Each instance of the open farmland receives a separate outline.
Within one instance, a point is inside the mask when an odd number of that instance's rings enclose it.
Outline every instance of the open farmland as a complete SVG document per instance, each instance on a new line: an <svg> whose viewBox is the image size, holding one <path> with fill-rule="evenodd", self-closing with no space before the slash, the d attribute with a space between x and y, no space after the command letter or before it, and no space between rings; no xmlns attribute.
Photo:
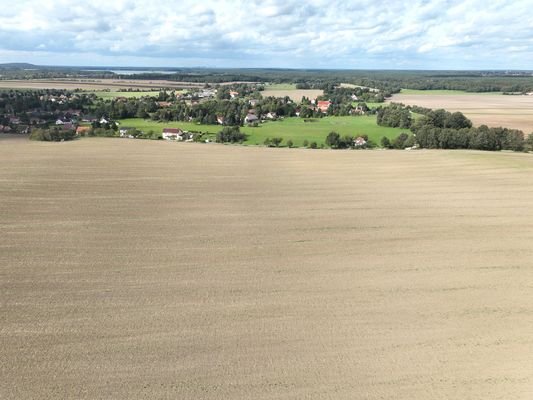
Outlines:
<svg viewBox="0 0 533 400"><path fill-rule="evenodd" d="M316 151L91 138L61 144L0 137L0 343L1 399L138 399L142 398L193 399L530 399L533 385L533 303L531 255L533 220L528 216L533 199L533 158L530 154L486 153L470 151Z"/></svg>
<svg viewBox="0 0 533 400"><path fill-rule="evenodd" d="M0 89L60 89L73 90L77 89L86 90L99 90L108 89L112 91L124 90L126 89L145 90L165 88L174 89L201 88L205 87L205 83L183 82L164 80L109 79L108 79L38 79L16 80L0 80ZM220 85L229 85L235 83L247 83L245 82L225 82Z"/></svg>
<svg viewBox="0 0 533 400"><path fill-rule="evenodd" d="M268 97L270 96L283 98L287 96L293 101L299 103L304 96L310 99L314 99L319 96L323 95L323 91L316 89L290 89L292 88L284 89L271 89L267 87L264 91L261 91L261 95L264 97Z"/></svg>
<svg viewBox="0 0 533 400"><path fill-rule="evenodd" d="M411 91L405 94L401 93L393 96L391 101L401 103L408 105L416 105L436 109L442 108L452 112L459 111L465 114L476 126L484 124L490 126L500 126L523 130L526 134L533 133L533 96L469 93L463 92L448 94L444 91L426 91L428 93L421 93L425 91Z"/></svg>
<svg viewBox="0 0 533 400"><path fill-rule="evenodd" d="M329 132L335 131L342 135L356 136L365 134L378 145L383 135L393 139L406 129L385 127L377 125L375 116L358 116L356 117L327 117L308 120L296 117L275 121L271 121L261 124L257 127L241 126L241 131L248 135L245 143L253 145L257 144L262 145L266 138L282 137L285 141L291 139L296 146L302 146L304 141L316 141L319 145L325 142L325 139ZM161 122L136 118L120 120L121 127L131 127L147 132L152 131L160 134L164 128L180 128L184 130L210 133L214 135L224 127L217 125L202 125L190 122L175 121L169 122Z"/></svg>
<svg viewBox="0 0 533 400"><path fill-rule="evenodd" d="M157 97L159 95L159 91L134 91L130 92L112 91L96 91L95 94L99 97L105 99L114 99L118 97L133 98L138 98L142 97L147 96Z"/></svg>

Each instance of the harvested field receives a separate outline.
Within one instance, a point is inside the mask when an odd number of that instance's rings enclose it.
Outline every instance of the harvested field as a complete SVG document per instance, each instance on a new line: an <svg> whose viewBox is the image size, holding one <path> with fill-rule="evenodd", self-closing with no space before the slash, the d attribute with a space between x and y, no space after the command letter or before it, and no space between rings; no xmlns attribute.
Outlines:
<svg viewBox="0 0 533 400"><path fill-rule="evenodd" d="M292 100L296 102L300 102L303 96L304 96L310 99L314 99L319 96L323 95L323 91L315 89L280 89L282 90L274 89L266 89L260 93L263 97L267 97L271 96L276 97L283 97L288 96Z"/></svg>
<svg viewBox="0 0 533 400"><path fill-rule="evenodd" d="M344 151L276 149L94 138L62 143L45 143L0 137L0 366L2 399L141 399L531 399L533 384L533 269L531 264L533 181L533 155L463 151Z"/></svg>
<svg viewBox="0 0 533 400"><path fill-rule="evenodd" d="M164 80L150 80L106 79L33 79L31 80L0 80L0 89L7 89L11 88L22 89L63 89L72 90L76 89L89 90L99 90L108 89L114 91L128 89L149 89L170 88L172 89L203 88L206 83L183 82ZM230 85L236 83L250 83L248 82L225 82L220 85Z"/></svg>
<svg viewBox="0 0 533 400"><path fill-rule="evenodd" d="M494 94L473 94L465 93L449 95L443 94L441 90L437 92L441 92L433 95L429 94L397 94L393 96L391 101L402 103L409 105L416 105L434 109L443 108L449 111L462 111L476 126L484 124L490 126L500 126L523 130L526 134L533 133L533 96L508 95Z"/></svg>

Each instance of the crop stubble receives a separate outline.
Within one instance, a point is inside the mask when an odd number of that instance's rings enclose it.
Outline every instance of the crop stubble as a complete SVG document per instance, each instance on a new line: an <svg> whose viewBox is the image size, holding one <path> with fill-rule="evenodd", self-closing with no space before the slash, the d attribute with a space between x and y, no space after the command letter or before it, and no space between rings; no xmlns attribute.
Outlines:
<svg viewBox="0 0 533 400"><path fill-rule="evenodd" d="M533 159L530 155L457 151L324 151L257 148L93 138L69 143L39 143L18 139L0 140L0 305L0 399L50 398L313 399L530 399L532 394L533 307L531 254L533 185L531 178Z"/></svg>

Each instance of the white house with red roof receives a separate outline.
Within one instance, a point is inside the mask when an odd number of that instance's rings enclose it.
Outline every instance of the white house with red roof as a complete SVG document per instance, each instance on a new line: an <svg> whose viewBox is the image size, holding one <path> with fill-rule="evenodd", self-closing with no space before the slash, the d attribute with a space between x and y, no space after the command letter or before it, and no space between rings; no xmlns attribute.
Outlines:
<svg viewBox="0 0 533 400"><path fill-rule="evenodd" d="M176 140L180 141L184 139L183 138L184 133L181 129L177 128L164 128L162 134L163 139L168 140Z"/></svg>
<svg viewBox="0 0 533 400"><path fill-rule="evenodd" d="M317 106L320 111L324 113L327 112L331 104L332 103L328 100L324 101L319 101L317 102Z"/></svg>

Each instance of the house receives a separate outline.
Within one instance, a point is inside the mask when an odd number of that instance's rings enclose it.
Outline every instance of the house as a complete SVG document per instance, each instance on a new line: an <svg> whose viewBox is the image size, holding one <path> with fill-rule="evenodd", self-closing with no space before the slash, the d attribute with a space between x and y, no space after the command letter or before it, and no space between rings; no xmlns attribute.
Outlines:
<svg viewBox="0 0 533 400"><path fill-rule="evenodd" d="M60 124L60 128L64 130L72 130L76 129L76 127L73 122L67 122L61 125Z"/></svg>
<svg viewBox="0 0 533 400"><path fill-rule="evenodd" d="M327 112L331 104L332 103L328 100L329 101L318 101L317 104L318 102L317 106L320 111L324 113Z"/></svg>
<svg viewBox="0 0 533 400"><path fill-rule="evenodd" d="M81 136L85 136L91 128L92 127L84 126L80 126L76 128L76 135Z"/></svg>
<svg viewBox="0 0 533 400"><path fill-rule="evenodd" d="M367 143L367 142L364 137L359 136L353 140L354 147L364 147Z"/></svg>
<svg viewBox="0 0 533 400"><path fill-rule="evenodd" d="M354 94L352 94L351 99L354 101L358 101L358 97Z"/></svg>
<svg viewBox="0 0 533 400"><path fill-rule="evenodd" d="M244 122L250 124L258 121L258 117L255 114L249 113L245 118Z"/></svg>
<svg viewBox="0 0 533 400"><path fill-rule="evenodd" d="M230 91L229 93L231 98L233 99L239 95L239 92L234 91Z"/></svg>
<svg viewBox="0 0 533 400"><path fill-rule="evenodd" d="M217 123L221 125L224 125L225 120L224 116L218 115L217 118Z"/></svg>
<svg viewBox="0 0 533 400"><path fill-rule="evenodd" d="M106 117L101 117L100 121L98 122L101 124L107 124L111 122L110 120L105 118Z"/></svg>
<svg viewBox="0 0 533 400"><path fill-rule="evenodd" d="M258 101L257 99L251 99L248 101L251 106L254 107L257 105Z"/></svg>
<svg viewBox="0 0 533 400"><path fill-rule="evenodd" d="M56 120L55 125L59 125L72 124L72 121L70 119L63 117L61 117Z"/></svg>
<svg viewBox="0 0 533 400"><path fill-rule="evenodd" d="M126 127L121 127L119 130L120 137L128 137L128 131L134 128Z"/></svg>
<svg viewBox="0 0 533 400"><path fill-rule="evenodd" d="M266 120L267 119L272 119L270 120L277 119L277 114L273 112L270 112L265 115Z"/></svg>
<svg viewBox="0 0 533 400"><path fill-rule="evenodd" d="M12 116L13 117L9 117L9 123L13 125L17 125L21 123L21 122L20 118Z"/></svg>
<svg viewBox="0 0 533 400"><path fill-rule="evenodd" d="M358 105L353 109L349 112L352 114L360 115L364 115L365 113L363 106Z"/></svg>
<svg viewBox="0 0 533 400"><path fill-rule="evenodd" d="M181 129L177 128L164 128L162 134L163 139L168 140L176 140L180 141L183 140L183 136L184 132Z"/></svg>
<svg viewBox="0 0 533 400"><path fill-rule="evenodd" d="M172 104L171 102L163 101L158 101L157 103L159 107L163 108L167 108L171 106Z"/></svg>

